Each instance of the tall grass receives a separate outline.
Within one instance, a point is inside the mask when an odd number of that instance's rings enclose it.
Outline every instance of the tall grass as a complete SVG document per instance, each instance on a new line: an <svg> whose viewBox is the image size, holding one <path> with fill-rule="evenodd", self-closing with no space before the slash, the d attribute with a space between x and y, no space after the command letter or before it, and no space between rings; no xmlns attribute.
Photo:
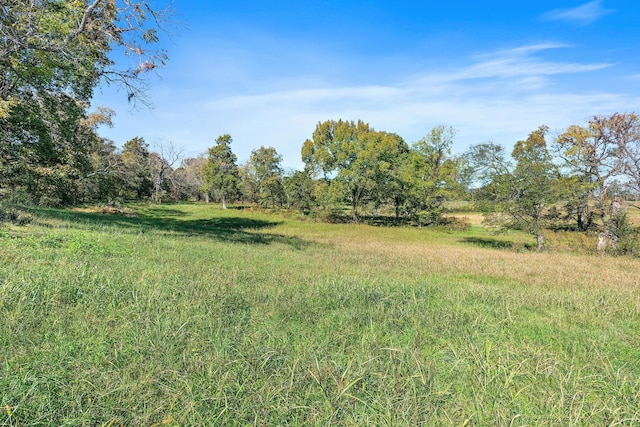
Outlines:
<svg viewBox="0 0 640 427"><path fill-rule="evenodd" d="M137 217L54 210L37 210L29 227L3 226L0 236L0 425L585 425L637 425L640 420L640 291L637 259L563 253L530 253L522 250L526 235L493 236L476 227L467 233L425 229L318 224L249 210L220 210L199 204L136 208Z"/></svg>

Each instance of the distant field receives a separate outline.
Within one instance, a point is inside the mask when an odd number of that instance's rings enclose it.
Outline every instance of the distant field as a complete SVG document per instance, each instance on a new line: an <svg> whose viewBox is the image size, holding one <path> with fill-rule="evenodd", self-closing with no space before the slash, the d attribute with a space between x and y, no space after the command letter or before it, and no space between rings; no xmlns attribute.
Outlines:
<svg viewBox="0 0 640 427"><path fill-rule="evenodd" d="M130 216L66 210L34 210L35 221L27 227L0 225L0 425L354 425L468 425L543 426L640 425L640 259L594 255L591 250L566 251L563 238L550 237L550 252L530 253L531 237L516 233L494 235L481 228L478 214L462 211L472 225L470 231L343 224L322 224L249 209L220 210L216 205L132 206Z"/></svg>

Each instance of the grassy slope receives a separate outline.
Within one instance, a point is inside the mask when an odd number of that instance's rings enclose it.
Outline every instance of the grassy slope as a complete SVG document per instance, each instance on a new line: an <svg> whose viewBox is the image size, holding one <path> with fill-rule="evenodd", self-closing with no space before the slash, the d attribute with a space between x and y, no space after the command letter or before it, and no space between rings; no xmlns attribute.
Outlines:
<svg viewBox="0 0 640 427"><path fill-rule="evenodd" d="M0 236L0 425L151 425L463 425L637 425L640 421L640 291L638 260L581 255L518 252L501 249L502 241L477 228L465 234L422 229L315 224L266 214L193 205L145 207L137 218L51 210L39 211L39 223L25 228L3 227Z"/></svg>

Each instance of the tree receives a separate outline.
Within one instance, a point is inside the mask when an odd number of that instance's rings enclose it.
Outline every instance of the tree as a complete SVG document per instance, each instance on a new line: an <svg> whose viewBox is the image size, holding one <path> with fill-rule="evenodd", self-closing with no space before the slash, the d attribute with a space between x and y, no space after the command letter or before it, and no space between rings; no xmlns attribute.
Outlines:
<svg viewBox="0 0 640 427"><path fill-rule="evenodd" d="M91 172L88 159L97 139L93 127L85 125L88 117L86 109L96 86L102 83L119 83L125 87L130 100L144 100L147 72L165 63L167 53L153 48L158 40L158 31L170 15L169 10L155 10L147 0L29 0L0 4L0 153L3 159L0 172L0 188L10 191L17 188L26 188L37 198L66 204L79 201L80 182ZM112 58L113 50L121 50L127 55L137 57L137 66L120 68Z"/></svg>
<svg viewBox="0 0 640 427"><path fill-rule="evenodd" d="M261 146L251 152L249 160L245 166L244 179L246 180L245 187L251 194L252 200L265 207L269 206L273 207L282 206L285 200L285 195L282 181L283 171L281 166L282 156L272 147L265 147Z"/></svg>
<svg viewBox="0 0 640 427"><path fill-rule="evenodd" d="M6 192L21 188L27 192L34 201L47 205L69 204L81 201L80 183L86 175L92 172L91 153L100 148L101 140L95 132L96 123L91 115L87 115L82 107L65 95L46 94L38 101L32 100L12 106L10 115L0 118L0 189ZM110 118L102 116L100 120L107 122Z"/></svg>
<svg viewBox="0 0 640 427"><path fill-rule="evenodd" d="M477 191L478 205L487 215L488 221L502 228L521 229L537 237L537 250L542 250L544 243L543 231L555 219L552 207L562 198L562 189L559 172L548 151L545 137L549 129L545 125L530 133L527 139L516 143L511 156L515 164L508 162L504 157L504 148L491 143L475 146L470 149L469 157L480 173L480 178L484 185Z"/></svg>
<svg viewBox="0 0 640 427"><path fill-rule="evenodd" d="M111 140L103 140L101 146L91 153L92 172L88 173L82 180L82 186L83 200L102 201L109 203L114 202L121 198L123 190L126 186L126 176L124 172L124 165L115 145Z"/></svg>
<svg viewBox="0 0 640 427"><path fill-rule="evenodd" d="M609 116L595 116L589 122L588 128L572 127L558 138L558 144L564 149L565 157L569 162L578 177L582 177L582 186L576 187L585 189L577 204L580 209L600 218L600 242L597 247L602 248L603 243L609 242L615 251L623 252L635 246L636 232L629 224L626 209L621 208L623 202L614 198L618 194L612 194L612 190L620 186L617 179L622 176L626 186L636 191L640 188L640 122L635 114L616 114ZM595 209L589 208L592 203ZM586 230L586 226L580 229Z"/></svg>
<svg viewBox="0 0 640 427"><path fill-rule="evenodd" d="M360 120L358 122L337 120L318 123L311 139L305 141L301 151L302 159L310 170L324 174L325 178L332 178L333 183L341 188L346 199L350 201L353 220L359 222L359 208L367 199L379 205L382 196L387 193L381 189L390 182L391 171L403 152L407 151L406 143L398 135L385 132L377 132L366 123Z"/></svg>
<svg viewBox="0 0 640 427"><path fill-rule="evenodd" d="M179 167L174 172L174 176L172 189L172 193L176 199L191 199L200 200L204 196L208 203L209 190L204 177L204 167L208 159L203 154L193 158L183 159Z"/></svg>
<svg viewBox="0 0 640 427"><path fill-rule="evenodd" d="M132 197L140 200L151 196L153 191L153 182L151 177L149 145L140 137L135 137L125 143L122 149L121 154L127 186L124 190L124 194L126 198Z"/></svg>
<svg viewBox="0 0 640 427"><path fill-rule="evenodd" d="M312 206L315 204L314 195L314 182L311 173L306 169L302 171L296 171L283 177L283 186L285 193L288 206L298 209L301 215L303 215L311 210Z"/></svg>
<svg viewBox="0 0 640 427"><path fill-rule="evenodd" d="M601 117L597 118L597 130L602 137L611 141L617 146L620 159L620 171L626 178L626 185L636 192L640 192L640 117L634 113L621 114L617 113L607 117Z"/></svg>
<svg viewBox="0 0 640 427"><path fill-rule="evenodd" d="M231 147L232 139L230 135L226 134L220 136L215 140L216 145L208 149L208 157L203 168L203 176L207 189L207 193L212 190L217 198L221 200L223 209L227 208L226 202L236 198L239 194L239 184L240 180L236 155L232 152Z"/></svg>
<svg viewBox="0 0 640 427"><path fill-rule="evenodd" d="M145 86L144 74L166 63L167 55L164 50L155 48L159 38L159 30L163 29L171 16L171 10L154 8L151 1L137 0L32 0L13 2L0 7L0 98L4 111L27 96L41 96L45 93L66 94L76 101L89 101L94 88L100 81L122 84L127 88L130 98L143 95ZM132 67L119 68L117 63L109 56L114 49L138 59L137 64Z"/></svg>
<svg viewBox="0 0 640 427"><path fill-rule="evenodd" d="M443 211L443 203L459 193L460 186L457 181L458 167L457 161L451 157L451 150L456 130L450 127L440 125L433 128L430 133L413 145L409 159L409 167L404 171L407 183L407 191L412 210L418 212L423 219L420 223L427 221L433 223L440 221Z"/></svg>
<svg viewBox="0 0 640 427"><path fill-rule="evenodd" d="M162 198L161 196L165 189L170 187L170 182L172 179L173 166L178 162L182 156L183 150L179 148L172 142L155 143L155 151L149 154L149 170L153 187L153 198L155 203L160 203Z"/></svg>
<svg viewBox="0 0 640 427"><path fill-rule="evenodd" d="M600 218L600 224L603 228L606 222L607 210L608 186L613 179L621 173L622 163L618 143L610 131L610 119L603 117L594 117L589 123L587 127L577 126L571 126L557 138L557 149L573 181L572 190L572 196L569 200L568 209L575 216L579 230L584 231L588 230L596 218Z"/></svg>

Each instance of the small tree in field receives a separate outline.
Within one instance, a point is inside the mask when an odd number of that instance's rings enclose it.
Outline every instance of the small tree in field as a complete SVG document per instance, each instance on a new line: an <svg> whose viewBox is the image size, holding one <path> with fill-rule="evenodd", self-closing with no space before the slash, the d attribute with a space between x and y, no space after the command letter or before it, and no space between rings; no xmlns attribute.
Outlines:
<svg viewBox="0 0 640 427"><path fill-rule="evenodd" d="M547 126L542 126L530 134L527 140L516 142L511 156L513 163L505 159L503 147L492 144L485 144L472 147L469 157L476 166L484 183L476 195L479 207L484 211L488 222L506 229L521 229L537 237L537 250L542 250L544 243L543 231L554 219L552 207L561 199L562 187L559 172L548 151L545 136L548 131Z"/></svg>
<svg viewBox="0 0 640 427"><path fill-rule="evenodd" d="M239 193L239 184L240 180L239 176L238 167L236 164L237 158L231 149L232 138L228 133L220 136L215 140L216 145L208 149L208 158L203 169L203 173L206 185L221 201L223 209L227 208L226 202L236 198Z"/></svg>
<svg viewBox="0 0 640 427"><path fill-rule="evenodd" d="M304 170L302 171L296 171L288 175L283 178L283 187L286 194L287 203L289 208L297 208L302 216L303 215L310 211L315 203L313 195L314 183L313 178L308 170Z"/></svg>
<svg viewBox="0 0 640 427"><path fill-rule="evenodd" d="M272 147L265 147L261 146L251 152L249 160L244 166L244 171L243 178L245 181L245 187L250 194L252 200L256 202L263 207L270 207L283 206L285 199L285 190L283 186L283 170L281 166L282 156Z"/></svg>
<svg viewBox="0 0 640 427"><path fill-rule="evenodd" d="M441 220L445 202L455 196L460 187L456 180L458 173L458 163L451 155L451 149L456 131L450 127L440 125L433 128L424 138L413 144L408 159L409 163L405 171L405 182L407 186L406 194L412 209L418 216L420 224L427 223L436 223Z"/></svg>

